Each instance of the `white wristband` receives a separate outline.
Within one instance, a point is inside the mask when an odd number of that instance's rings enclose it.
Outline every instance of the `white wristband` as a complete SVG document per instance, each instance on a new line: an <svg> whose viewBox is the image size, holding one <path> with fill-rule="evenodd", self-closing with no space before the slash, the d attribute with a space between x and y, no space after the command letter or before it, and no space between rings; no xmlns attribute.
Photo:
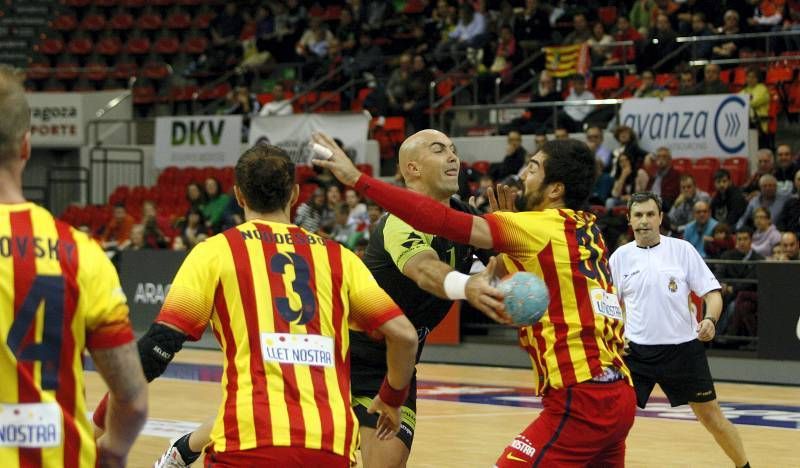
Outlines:
<svg viewBox="0 0 800 468"><path fill-rule="evenodd" d="M448 298L452 300L466 299L466 285L471 275L464 274L457 271L451 271L444 277L443 287Z"/></svg>

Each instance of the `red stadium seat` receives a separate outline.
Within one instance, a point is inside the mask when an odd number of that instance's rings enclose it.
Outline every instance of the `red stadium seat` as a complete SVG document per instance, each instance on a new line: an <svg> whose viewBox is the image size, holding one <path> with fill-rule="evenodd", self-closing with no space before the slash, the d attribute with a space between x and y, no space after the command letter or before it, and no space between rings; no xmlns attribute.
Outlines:
<svg viewBox="0 0 800 468"><path fill-rule="evenodd" d="M76 79L79 75L79 70L80 66L76 61L72 60L59 63L56 67L55 76L56 79L65 81L72 80ZM65 60L70 60L69 58Z"/></svg>
<svg viewBox="0 0 800 468"><path fill-rule="evenodd" d="M471 166L472 169L483 174L488 174L490 163L489 161L481 160L477 161L474 161Z"/></svg>
<svg viewBox="0 0 800 468"><path fill-rule="evenodd" d="M619 205L614 207L613 207L611 211L612 216L617 217L626 217L628 213L628 209L626 205Z"/></svg>
<svg viewBox="0 0 800 468"><path fill-rule="evenodd" d="M772 85L781 83L786 82L791 82L793 78L794 74L794 69L786 65L775 65L770 67L767 71L765 80L765 84Z"/></svg>
<svg viewBox="0 0 800 468"><path fill-rule="evenodd" d="M352 102L351 110L355 111L359 111L363 110L363 104L369 94L373 91L372 88L363 88L359 90L356 99Z"/></svg>
<svg viewBox="0 0 800 468"><path fill-rule="evenodd" d="M611 26L615 24L617 19L617 7L612 5L598 8L597 13L599 20L607 27Z"/></svg>
<svg viewBox="0 0 800 468"><path fill-rule="evenodd" d="M109 22L112 29L122 31L126 30L130 30L134 25L134 18L130 13L126 12L120 12L113 16Z"/></svg>
<svg viewBox="0 0 800 468"><path fill-rule="evenodd" d="M106 56L117 56L121 52L122 48L122 43L118 37L112 36L102 37L95 47L95 51L101 55Z"/></svg>
<svg viewBox="0 0 800 468"><path fill-rule="evenodd" d="M155 88L151 85L144 85L140 86L135 86L132 91L133 103L141 105L154 103L156 99L156 93Z"/></svg>
<svg viewBox="0 0 800 468"><path fill-rule="evenodd" d="M194 55L198 55L204 53L208 46L208 39L204 37L200 36L194 36L186 38L183 44L183 51L188 54Z"/></svg>
<svg viewBox="0 0 800 468"><path fill-rule="evenodd" d="M180 42L176 37L172 36L162 36L157 39L154 44L153 48L154 52L165 55L169 55L176 54L180 49Z"/></svg>
<svg viewBox="0 0 800 468"><path fill-rule="evenodd" d="M672 159L672 166L678 171L682 173L688 173L692 166L692 160L688 158L678 157Z"/></svg>
<svg viewBox="0 0 800 468"><path fill-rule="evenodd" d="M135 62L118 62L114 67L112 74L112 78L120 80L127 80L134 76L138 72L138 67Z"/></svg>
<svg viewBox="0 0 800 468"><path fill-rule="evenodd" d="M620 78L614 75L612 76L601 76L597 78L595 85L595 90L601 97L606 97L620 89L621 83Z"/></svg>
<svg viewBox="0 0 800 468"><path fill-rule="evenodd" d="M67 32L75 30L78 25L77 17L73 14L62 14L57 17L53 20L52 25L53 29L58 31Z"/></svg>
<svg viewBox="0 0 800 468"><path fill-rule="evenodd" d="M95 32L100 31L104 29L106 25L106 21L105 17L101 14L95 13L90 14L86 15L80 24L80 28L88 31Z"/></svg>
<svg viewBox="0 0 800 468"><path fill-rule="evenodd" d="M162 80L167 78L170 74L170 70L164 62L156 61L151 61L143 65L141 72L143 76L150 79L157 80Z"/></svg>
<svg viewBox="0 0 800 468"><path fill-rule="evenodd" d="M70 41L67 45L67 51L74 55L87 55L92 52L93 48L93 43L91 39L86 37L76 37Z"/></svg>
<svg viewBox="0 0 800 468"><path fill-rule="evenodd" d="M744 157L732 157L724 160L721 166L724 169L728 170L731 174L731 179L734 185L740 186L746 182L748 175L749 161Z"/></svg>
<svg viewBox="0 0 800 468"><path fill-rule="evenodd" d="M52 70L49 63L44 61L38 61L34 62L31 62L28 66L26 75L28 79L33 80L43 80L48 78L51 76Z"/></svg>
<svg viewBox="0 0 800 468"><path fill-rule="evenodd" d="M720 159L716 157L712 156L707 157L703 157L696 159L693 163L693 167L703 166L710 167L713 172L720 168Z"/></svg>
<svg viewBox="0 0 800 468"><path fill-rule="evenodd" d="M156 14L150 13L144 13L136 22L136 27L140 29L148 31L152 31L160 29L162 25L162 20L160 16Z"/></svg>
<svg viewBox="0 0 800 468"><path fill-rule="evenodd" d="M182 11L177 11L168 16L165 22L165 26L170 29L175 30L183 30L191 28L191 17L186 13Z"/></svg>
<svg viewBox="0 0 800 468"><path fill-rule="evenodd" d="M39 51L46 55L58 55L64 51L64 43L61 39L57 38L44 38L39 45Z"/></svg>
<svg viewBox="0 0 800 468"><path fill-rule="evenodd" d="M203 30L208 29L212 20L213 20L216 14L209 12L205 13L202 13L195 17L192 23L192 27L193 27L199 30Z"/></svg>
<svg viewBox="0 0 800 468"><path fill-rule="evenodd" d="M691 174L694 178L698 188L712 194L714 191L713 178L714 170L709 166L701 166L692 166Z"/></svg>
<svg viewBox="0 0 800 468"><path fill-rule="evenodd" d="M150 50L150 41L145 37L131 37L125 45L125 51L130 54L135 55L140 55L147 54Z"/></svg>
<svg viewBox="0 0 800 468"><path fill-rule="evenodd" d="M108 67L103 63L96 62L92 62L87 64L85 74L86 78L91 81L104 81L108 77L109 71Z"/></svg>

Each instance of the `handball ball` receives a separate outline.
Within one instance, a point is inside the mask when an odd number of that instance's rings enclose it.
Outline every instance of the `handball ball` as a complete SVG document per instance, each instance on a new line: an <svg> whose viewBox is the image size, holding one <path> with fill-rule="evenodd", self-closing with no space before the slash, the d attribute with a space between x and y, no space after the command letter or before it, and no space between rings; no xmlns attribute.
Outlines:
<svg viewBox="0 0 800 468"><path fill-rule="evenodd" d="M538 322L547 310L549 303L549 293L546 285L542 279L536 275L528 272L517 272L503 280L497 286L504 294L505 310L512 318L515 325L521 326L532 325Z"/></svg>

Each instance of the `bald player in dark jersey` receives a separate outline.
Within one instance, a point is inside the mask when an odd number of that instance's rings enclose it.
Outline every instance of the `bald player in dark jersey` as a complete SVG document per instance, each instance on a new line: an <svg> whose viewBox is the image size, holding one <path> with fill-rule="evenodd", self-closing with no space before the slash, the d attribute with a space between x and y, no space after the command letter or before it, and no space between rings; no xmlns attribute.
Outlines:
<svg viewBox="0 0 800 468"><path fill-rule="evenodd" d="M466 295L471 304L491 317L504 321L493 313L498 307L499 293L487 283L494 270L493 260L489 261L490 253L418 231L390 213L381 219L373 231L363 260L379 284L401 308L417 330L419 340L418 361L428 333L443 320L453 303L443 287L444 277L454 270L469 274L476 253L489 267L484 273L472 276L467 284ZM412 379L409 397L401 408L401 427L396 437L388 441L378 440L375 436L376 415L366 413L386 373L385 344L365 334L351 331L351 387L354 409L361 426L361 451L365 467L405 467L413 440L416 416L416 378ZM452 141L444 134L435 130L423 130L409 137L401 146L399 154L400 171L409 189L428 195L456 209L479 215L475 209L451 196L457 192L460 161Z"/></svg>

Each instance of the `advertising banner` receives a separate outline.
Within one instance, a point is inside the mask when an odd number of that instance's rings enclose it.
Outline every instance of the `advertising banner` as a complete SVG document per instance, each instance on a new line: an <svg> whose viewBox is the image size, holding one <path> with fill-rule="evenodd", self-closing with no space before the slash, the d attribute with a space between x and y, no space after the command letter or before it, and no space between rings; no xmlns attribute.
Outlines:
<svg viewBox="0 0 800 468"><path fill-rule="evenodd" d="M369 118L367 113L327 114L318 114L297 114L285 116L270 116L253 118L250 127L249 142L251 146L260 141L264 141L280 147L288 151L294 162L305 163L311 159L308 146L312 133L321 131L342 141L346 151L357 164L367 162L366 153L366 142L368 137L369 123Z"/></svg>
<svg viewBox="0 0 800 468"><path fill-rule="evenodd" d="M206 116L160 117L156 118L155 153L154 160L156 167L161 168L170 166L185 167L202 167L209 166L222 167L235 165L241 153L242 115L232 116Z"/></svg>
<svg viewBox="0 0 800 468"><path fill-rule="evenodd" d="M84 144L84 110L82 94L76 93L43 92L26 94L31 110L31 144L35 147L77 147Z"/></svg>
<svg viewBox="0 0 800 468"><path fill-rule="evenodd" d="M642 148L652 151L661 146L669 147L674 157L691 157L696 158L708 156L727 157L749 155L749 119L750 105L748 96L736 95L700 95L659 98L625 99L620 109L620 124L633 128L639 139Z"/></svg>

